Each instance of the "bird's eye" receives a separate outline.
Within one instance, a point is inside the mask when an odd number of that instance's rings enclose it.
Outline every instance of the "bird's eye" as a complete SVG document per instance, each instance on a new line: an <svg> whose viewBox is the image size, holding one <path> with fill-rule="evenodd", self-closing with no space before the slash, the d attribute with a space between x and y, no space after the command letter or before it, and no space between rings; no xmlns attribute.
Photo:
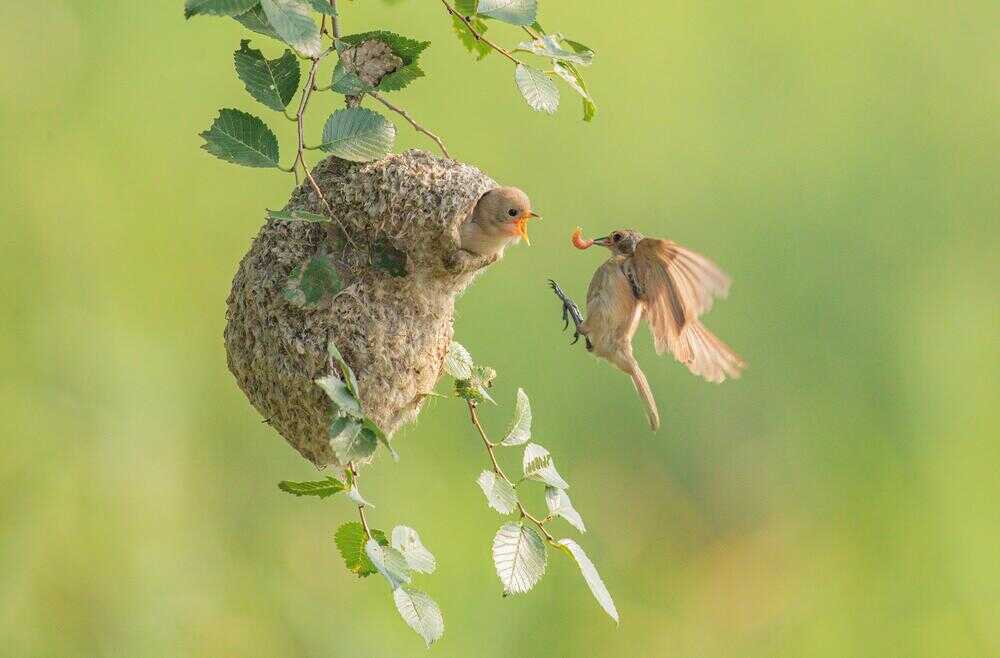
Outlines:
<svg viewBox="0 0 1000 658"><path fill-rule="evenodd" d="M618 233L614 233L612 237L613 241L615 242L619 242L622 238L622 234Z"/></svg>
<svg viewBox="0 0 1000 658"><path fill-rule="evenodd" d="M518 211L516 209L512 208L508 210L508 215L512 217L516 217L518 215Z"/></svg>

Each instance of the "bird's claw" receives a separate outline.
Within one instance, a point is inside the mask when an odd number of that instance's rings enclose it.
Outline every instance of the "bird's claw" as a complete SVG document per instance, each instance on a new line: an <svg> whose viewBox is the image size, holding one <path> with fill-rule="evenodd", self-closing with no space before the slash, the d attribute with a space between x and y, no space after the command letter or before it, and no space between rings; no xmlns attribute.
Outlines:
<svg viewBox="0 0 1000 658"><path fill-rule="evenodd" d="M562 302L562 318L564 322L563 332L568 328L571 318L575 327L573 339L571 345L576 344L579 340L580 336L584 335L580 330L583 320L582 316L578 307L564 292L554 280L549 279L549 285L556 295ZM592 347L590 339L585 336L587 348L589 351Z"/></svg>

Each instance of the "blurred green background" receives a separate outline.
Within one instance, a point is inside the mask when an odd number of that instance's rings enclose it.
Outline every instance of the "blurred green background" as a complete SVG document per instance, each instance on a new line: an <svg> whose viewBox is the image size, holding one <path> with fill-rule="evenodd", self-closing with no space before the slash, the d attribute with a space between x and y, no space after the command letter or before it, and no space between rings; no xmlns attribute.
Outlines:
<svg viewBox="0 0 1000 658"><path fill-rule="evenodd" d="M445 138L454 155L528 191L546 219L532 226L533 247L515 247L458 302L456 337L501 374L495 393L502 406L483 413L496 433L506 424L518 385L532 395L536 439L551 450L591 531L581 539L615 597L623 620L619 629L596 606L572 562L552 553L547 575L531 594L502 599L488 551L500 518L485 507L474 479L487 461L458 401L436 400L399 436L400 463L381 458L366 476L376 526L413 525L440 560L439 573L418 580L444 608L447 634L431 651L437 656L922 657L1000 655L1000 477L998 242L1000 151L1000 5L990 0L932 4L903 1L542 3L542 22L599 51L588 78L601 110L593 124L584 124L569 90L556 117L532 113L518 96L509 66L495 55L478 64L460 47L438 2L342 2L345 33L384 26L434 43L421 59L430 75L393 98ZM226 165L197 149L219 107L240 107L269 118L290 158L292 128L248 97L232 71L232 54L245 32L231 19L182 19L181 2L51 0L0 5L0 116L4 310L0 333L0 645L9 657L294 657L427 655L419 638L399 620L384 582L348 574L332 542L332 531L355 513L343 500L297 500L278 492L275 482L316 475L250 408L226 368L221 336L230 278L268 208L285 204L291 177ZM591 236L624 225L677 240L715 258L735 279L732 295L705 319L751 363L744 379L717 387L695 379L669 358L656 359L644 328L635 345L658 399L665 427L651 436L627 378L568 343L545 279L552 275L580 300L600 255L572 251L566 238L577 223ZM313 137L338 99L321 94L310 118ZM398 149L433 145L399 121ZM521 35L498 25L493 35L510 44ZM279 46L255 35L253 43L274 57Z"/></svg>

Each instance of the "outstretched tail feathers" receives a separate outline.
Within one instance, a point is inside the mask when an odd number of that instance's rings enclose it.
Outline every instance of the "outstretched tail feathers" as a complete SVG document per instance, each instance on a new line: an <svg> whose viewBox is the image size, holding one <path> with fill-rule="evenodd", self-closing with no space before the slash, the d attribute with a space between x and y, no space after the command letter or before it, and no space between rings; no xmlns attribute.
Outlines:
<svg viewBox="0 0 1000 658"><path fill-rule="evenodd" d="M631 369L628 371L637 392L644 405L651 429L656 432L660 425L660 421L655 399L645 376L638 364L633 362Z"/></svg>

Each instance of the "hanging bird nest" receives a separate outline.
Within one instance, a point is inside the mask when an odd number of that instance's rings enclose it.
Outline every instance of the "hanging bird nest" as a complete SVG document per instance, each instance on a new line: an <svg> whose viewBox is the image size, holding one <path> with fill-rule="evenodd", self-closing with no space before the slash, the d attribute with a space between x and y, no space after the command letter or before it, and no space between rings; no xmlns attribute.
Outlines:
<svg viewBox="0 0 1000 658"><path fill-rule="evenodd" d="M390 436L400 427L416 418L426 395L436 384L452 337L454 301L486 262L467 263L458 260L458 227L468 218L481 194L499 185L475 167L414 150L368 163L347 162L331 156L317 165L312 174L329 206L329 210L307 180L294 191L285 209L332 215L334 222L328 224L296 221L267 220L239 265L228 301L227 324L224 332L229 368L252 405L302 456L318 466L338 464L326 437L331 418L330 401L313 380L333 373L326 346L331 339L358 377L359 393L366 414ZM344 289L308 307L286 294L290 277L318 254L326 255L338 274Z"/></svg>

